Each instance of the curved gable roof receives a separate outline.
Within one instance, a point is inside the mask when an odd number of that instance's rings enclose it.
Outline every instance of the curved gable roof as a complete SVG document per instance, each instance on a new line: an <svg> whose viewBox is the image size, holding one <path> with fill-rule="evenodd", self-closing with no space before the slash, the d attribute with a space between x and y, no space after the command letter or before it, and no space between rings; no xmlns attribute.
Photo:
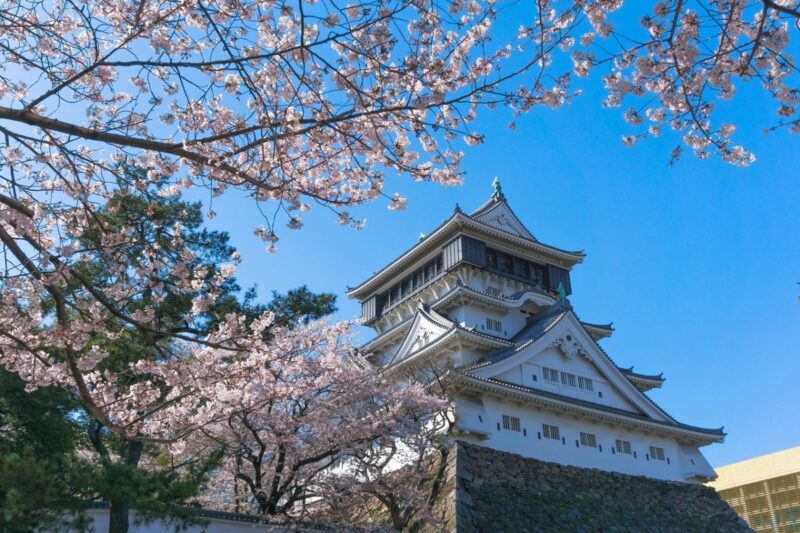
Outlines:
<svg viewBox="0 0 800 533"><path fill-rule="evenodd" d="M486 361L463 369L466 373L483 378L491 378L523 362L532 348L546 346L558 339L565 328L571 326L570 331L581 339L577 339L588 357L601 374L605 376L621 395L644 414L655 420L668 421L676 424L676 421L639 390L622 372L586 330L572 310L567 300L563 300L542 314L540 318L527 326L513 339L515 346L495 353L488 357Z"/></svg>
<svg viewBox="0 0 800 533"><path fill-rule="evenodd" d="M469 215L472 219L537 243L540 243L525 226L510 207L502 193L495 193L489 200Z"/></svg>

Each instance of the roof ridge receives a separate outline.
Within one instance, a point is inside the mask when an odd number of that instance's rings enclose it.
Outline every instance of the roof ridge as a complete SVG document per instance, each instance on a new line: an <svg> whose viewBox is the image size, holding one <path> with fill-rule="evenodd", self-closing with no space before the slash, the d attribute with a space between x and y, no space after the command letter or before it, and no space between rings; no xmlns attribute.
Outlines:
<svg viewBox="0 0 800 533"><path fill-rule="evenodd" d="M481 222L475 218L489 213L501 205L505 205L505 206L520 225L530 236L530 239L523 237L538 244L543 244L536 237L527 227L513 209L502 192L493 194L488 201L483 204L477 209L468 215L471 219Z"/></svg>

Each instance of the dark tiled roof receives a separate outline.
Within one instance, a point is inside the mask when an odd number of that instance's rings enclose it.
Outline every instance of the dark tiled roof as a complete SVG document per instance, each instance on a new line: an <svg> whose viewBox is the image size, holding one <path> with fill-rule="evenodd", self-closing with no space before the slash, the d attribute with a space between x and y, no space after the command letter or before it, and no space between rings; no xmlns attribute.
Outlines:
<svg viewBox="0 0 800 533"><path fill-rule="evenodd" d="M365 284L376 276L380 274L404 256L415 249L423 243L427 241L437 232L461 212L457 207L455 211L424 238L419 240L413 245L404 251L388 263L382 268L376 271L368 278L354 287L347 286L346 289L349 292L358 288Z"/></svg>
<svg viewBox="0 0 800 533"><path fill-rule="evenodd" d="M476 368L500 361L515 354L545 334L566 315L567 308L564 303L567 300L563 300L551 306L542 312L535 316L533 320L511 339L512 346L500 350L464 368L464 370Z"/></svg>
<svg viewBox="0 0 800 533"><path fill-rule="evenodd" d="M512 300L517 299L529 292L536 292L552 298L552 297L548 292L544 290L539 287L533 285L529 288L523 289L519 291L513 293L510 295L504 297L507 299Z"/></svg>

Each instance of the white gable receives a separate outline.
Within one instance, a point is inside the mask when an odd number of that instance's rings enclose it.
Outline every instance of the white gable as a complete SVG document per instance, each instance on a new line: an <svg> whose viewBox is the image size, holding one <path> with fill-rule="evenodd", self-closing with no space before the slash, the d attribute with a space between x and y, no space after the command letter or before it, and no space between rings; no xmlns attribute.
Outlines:
<svg viewBox="0 0 800 533"><path fill-rule="evenodd" d="M513 369L495 377L497 379L558 394L565 396L625 410L639 414L643 414L642 410L638 408L617 389L588 358L583 356L568 358L557 347L546 347L537 352L531 350L529 358ZM551 381L553 369L557 372L555 381ZM545 375L548 370L551 374Z"/></svg>
<svg viewBox="0 0 800 533"><path fill-rule="evenodd" d="M386 364L396 364L402 361L412 354L429 345L440 338L452 329L452 324L448 323L447 319L433 312L426 312L421 309L417 311L410 329L394 356L390 357Z"/></svg>
<svg viewBox="0 0 800 533"><path fill-rule="evenodd" d="M655 420L665 421L669 419L633 386L592 340L580 324L574 314L569 312L546 333L515 354L497 362L471 371L480 377L500 380L628 411L647 416ZM558 373L557 379L551 374L553 370ZM591 385L587 385L585 379L591 379ZM582 384L579 378L584 378Z"/></svg>
<svg viewBox="0 0 800 533"><path fill-rule="evenodd" d="M505 202L501 201L491 208L484 212L473 217L476 220L493 227L517 236L535 241L536 240L533 236L523 225L514 214Z"/></svg>

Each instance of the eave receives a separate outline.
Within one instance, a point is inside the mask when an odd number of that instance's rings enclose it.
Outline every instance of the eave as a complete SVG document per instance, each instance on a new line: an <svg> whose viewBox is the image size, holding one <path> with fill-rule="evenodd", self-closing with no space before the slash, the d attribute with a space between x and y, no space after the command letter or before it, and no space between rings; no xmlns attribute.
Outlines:
<svg viewBox="0 0 800 533"><path fill-rule="evenodd" d="M676 437L685 441L698 444L707 444L723 441L725 434L722 429L714 429L700 428L678 423L672 424L650 419L638 414L607 406L568 397L546 391L518 385L494 379L480 377L456 371L452 373L452 382L456 387L460 386L474 391L495 393L519 401L562 412L575 414L633 428Z"/></svg>
<svg viewBox="0 0 800 533"><path fill-rule="evenodd" d="M626 378L628 378L637 388L643 392L656 388L660 388L664 382L663 374L653 375L640 374L633 372L633 367L631 367L626 369L620 368L620 370Z"/></svg>
<svg viewBox="0 0 800 533"><path fill-rule="evenodd" d="M611 324L603 325L594 324L585 322L580 322L590 335L596 340L604 338L609 337L613 334L614 330Z"/></svg>

